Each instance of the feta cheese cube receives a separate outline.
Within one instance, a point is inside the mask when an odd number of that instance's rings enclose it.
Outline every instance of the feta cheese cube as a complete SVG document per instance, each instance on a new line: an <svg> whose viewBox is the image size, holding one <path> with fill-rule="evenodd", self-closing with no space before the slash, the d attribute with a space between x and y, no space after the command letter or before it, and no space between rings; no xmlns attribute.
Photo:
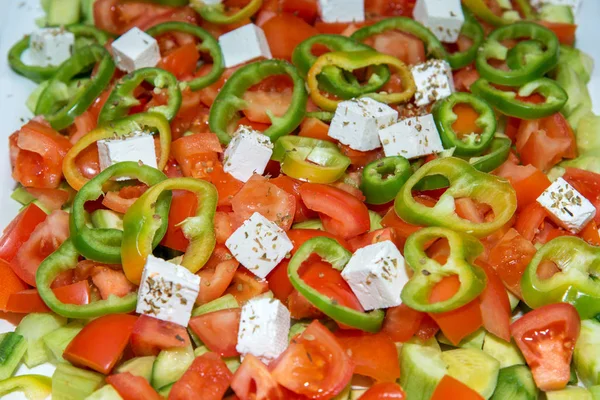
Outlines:
<svg viewBox="0 0 600 400"><path fill-rule="evenodd" d="M242 182L247 182L254 173L263 174L273 152L273 145L268 137L260 132L245 126L240 126L224 152L223 170Z"/></svg>
<svg viewBox="0 0 600 400"><path fill-rule="evenodd" d="M462 26L464 22L464 15L461 6L461 0L417 0L413 13L413 18L431 30L434 35L442 42L453 43L457 41Z"/></svg>
<svg viewBox="0 0 600 400"><path fill-rule="evenodd" d="M291 315L287 308L277 299L261 298L256 298L250 300L242 307L236 349L241 355L251 354L257 357L267 364L279 356L288 347L288 336L290 328L290 321Z"/></svg>
<svg viewBox="0 0 600 400"><path fill-rule="evenodd" d="M416 85L415 102L417 106L424 106L431 103L445 98L451 95L454 91L454 83L450 65L444 60L433 59L423 63L411 67L411 71Z"/></svg>
<svg viewBox="0 0 600 400"><path fill-rule="evenodd" d="M154 140L151 134L143 132L136 132L131 136L121 139L104 139L97 142L99 157L100 168L102 171L110 166L119 162L127 161L140 162L150 167L157 168L157 164L155 146ZM120 177L116 180L125 180L130 179L129 177Z"/></svg>
<svg viewBox="0 0 600 400"><path fill-rule="evenodd" d="M254 24L248 24L220 36L218 40L223 54L225 66L227 68L233 67L260 58L272 59L272 55L264 31L259 27Z"/></svg>
<svg viewBox="0 0 600 400"><path fill-rule="evenodd" d="M199 292L200 278L185 268L150 255L147 260L141 278L138 294L137 313L148 315L161 320L175 323L183 326L187 326L190 318L192 309Z"/></svg>
<svg viewBox="0 0 600 400"><path fill-rule="evenodd" d="M582 2L582 0L531 0L531 6L539 11L544 5L554 5L569 6L572 10L574 15L577 15Z"/></svg>
<svg viewBox="0 0 600 400"><path fill-rule="evenodd" d="M330 23L331 22L361 22L365 20L364 0L318 0L319 13L322 21Z"/></svg>
<svg viewBox="0 0 600 400"><path fill-rule="evenodd" d="M440 152L444 150L435 122L431 114L404 119L389 127L379 131L379 136L384 148L384 152L386 156L401 156L408 159L416 158Z"/></svg>
<svg viewBox="0 0 600 400"><path fill-rule="evenodd" d="M367 97L363 98L340 102L333 117L328 133L328 135L355 150L364 151L372 150L381 147L378 135L378 131L396 122L398 118L398 112L387 105Z"/></svg>
<svg viewBox="0 0 600 400"><path fill-rule="evenodd" d="M396 306L401 304L400 294L403 287L409 280L403 257L392 241L383 241L358 249L352 257L341 273L365 310L371 310Z"/></svg>
<svg viewBox="0 0 600 400"><path fill-rule="evenodd" d="M263 216L259 213L255 212L252 216L243 223L226 241L226 246L241 264L255 275L261 278L265 278L286 256L293 249L293 245L283 229Z"/></svg>
<svg viewBox="0 0 600 400"><path fill-rule="evenodd" d="M29 58L32 64L39 66L58 66L71 57L75 40L74 34L61 28L44 28L31 33L29 41Z"/></svg>
<svg viewBox="0 0 600 400"><path fill-rule="evenodd" d="M580 232L594 217L596 213L596 209L590 201L579 193L575 188L562 178L558 178L537 198L537 202L548 211L554 221L569 231L576 233Z"/></svg>
<svg viewBox="0 0 600 400"><path fill-rule="evenodd" d="M144 67L155 67L161 59L158 43L154 38L138 28L134 27L114 41L111 46L113 51L114 58L118 68L127 72L131 72Z"/></svg>

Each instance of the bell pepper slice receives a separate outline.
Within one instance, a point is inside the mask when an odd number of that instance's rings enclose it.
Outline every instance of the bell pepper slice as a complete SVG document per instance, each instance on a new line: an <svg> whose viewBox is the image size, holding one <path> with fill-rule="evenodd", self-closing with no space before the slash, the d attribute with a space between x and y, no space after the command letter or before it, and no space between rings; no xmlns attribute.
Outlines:
<svg viewBox="0 0 600 400"><path fill-rule="evenodd" d="M518 22L513 24L501 27L491 32L477 54L476 61L476 67L481 77L495 84L514 86L520 86L539 78L554 68L558 64L559 50L559 41L555 34L550 30L535 23L529 22ZM542 44L544 50L537 54L533 54L518 68L513 68L506 70L494 67L488 61L493 60L507 60L509 49L501 43L506 40L520 40L522 39L538 41Z"/></svg>
<svg viewBox="0 0 600 400"><path fill-rule="evenodd" d="M334 269L342 271L345 266L353 255L335 240L327 237L315 237L306 241L300 246L291 259L288 265L288 276L294 288L308 300L313 305L329 317L342 324L368 332L378 332L381 328L385 313L381 310L375 310L368 313L362 312L340 305L307 284L299 275L299 270L303 262L307 260L311 255L315 254L331 265Z"/></svg>
<svg viewBox="0 0 600 400"><path fill-rule="evenodd" d="M158 183L145 192L129 209L124 217L123 223L124 229L121 253L122 264L125 274L130 281L139 285L140 280L147 257L152 254L153 245L157 233L164 223L164 218L156 213L157 203L165 191L184 190L194 193L197 197L197 204L196 215L186 219L181 223L183 235L189 240L189 244L183 257L181 265L194 273L201 269L210 257L215 246L216 242L214 227L214 218L217 205L218 195L215 187L209 182L193 178L171 178Z"/></svg>
<svg viewBox="0 0 600 400"><path fill-rule="evenodd" d="M145 130L146 131L158 131L160 146L160 153L158 163L158 169L162 171L165 167L169 157L171 142L171 131L169 123L163 115L156 113L149 112L136 114L97 128L91 131L77 141L65 156L63 160L63 173L70 186L76 190L80 190L89 180L80 172L76 164L77 156L89 146L94 144L98 141L104 139L111 139L117 137L126 137L135 131Z"/></svg>
<svg viewBox="0 0 600 400"><path fill-rule="evenodd" d="M461 156L474 156L482 154L490 145L496 132L496 117L493 109L487 102L470 93L456 92L441 101L436 102L432 112L443 144L446 149L455 148L454 155ZM453 129L453 124L458 120L458 116L454 112L454 107L460 104L466 104L474 109L479 115L474 124L483 131L480 133L473 132L459 137L457 132Z"/></svg>
<svg viewBox="0 0 600 400"><path fill-rule="evenodd" d="M201 0L191 0L191 7L198 12L203 19L214 24L225 25L234 24L243 20L251 17L260 10L263 0L252 0L241 9L233 14L227 14L224 5L220 3L214 4L208 4Z"/></svg>
<svg viewBox="0 0 600 400"><path fill-rule="evenodd" d="M389 67L378 65L372 68L372 73L365 84L361 85L354 76L347 76L342 69L336 67L330 66L324 68L322 73L318 77L319 83L323 88L326 91L344 99L356 98L364 94L375 92L382 88L389 81L390 75ZM306 77L311 67L316 61L318 57L313 54L312 50L315 45L323 45L332 51L375 51L371 47L345 36L328 34L323 34L311 37L300 43L294 50L292 57L292 61L302 76Z"/></svg>
<svg viewBox="0 0 600 400"><path fill-rule="evenodd" d="M198 46L199 50L204 53L208 52L212 59L213 65L210 71L204 76L198 77L186 82L189 88L193 91L202 89L217 81L221 76L224 70L223 55L217 40L207 31L193 24L182 22L173 21L156 25L148 29L146 33L154 37L173 31L178 32L182 32L190 34L201 40L202 43Z"/></svg>
<svg viewBox="0 0 600 400"><path fill-rule="evenodd" d="M538 308L548 304L562 302L572 304L578 311L582 319L594 318L600 311L600 283L595 278L600 270L600 248L588 244L583 240L576 237L560 236L543 245L537 252L525 270L521 282L521 288L524 300L531 308ZM553 263L557 268L557 272L546 278L540 276L537 271L546 263Z"/></svg>
<svg viewBox="0 0 600 400"><path fill-rule="evenodd" d="M77 117L87 110L100 94L108 85L114 73L116 66L110 54L103 46L93 45L78 50L60 66L44 91L40 95L35 111L36 115L43 115L55 130L61 130L71 125ZM92 77L78 88L76 94L65 105L56 99L56 86L67 84L78 75L88 70L97 63L98 64Z"/></svg>
<svg viewBox="0 0 600 400"><path fill-rule="evenodd" d="M484 79L479 79L471 85L471 90L473 94L487 101L495 108L503 114L513 117L530 120L544 118L559 112L567 102L568 96L564 89L553 80L546 78L540 78L522 85L516 92L509 90L502 90L495 87L488 81ZM525 98L537 92L545 98L544 103L534 103L518 98Z"/></svg>
<svg viewBox="0 0 600 400"><path fill-rule="evenodd" d="M514 23L514 20L506 19L493 13L484 0L462 0L462 3L474 14L483 21L496 27ZM523 14L526 19L531 19L535 16L533 10L528 0L515 0L516 5Z"/></svg>
<svg viewBox="0 0 600 400"><path fill-rule="evenodd" d="M321 55L309 70L307 78L307 83L311 97L314 103L321 108L327 111L335 111L340 101L331 99L323 95L319 89L317 76L328 66L334 66L347 71L351 71L362 68L379 65L387 65L391 67L392 71L398 74L402 82L403 91L395 93L369 93L364 95L384 103L395 104L406 102L410 100L416 91L416 86L410 69L401 61L394 57L373 51L357 51L355 52L332 52Z"/></svg>
<svg viewBox="0 0 600 400"><path fill-rule="evenodd" d="M0 382L0 396L3 396L13 392L22 392L27 399L28 400L44 400L50 397L52 393L52 382L51 378L47 376L31 374L32 375L24 375L11 377Z"/></svg>
<svg viewBox="0 0 600 400"><path fill-rule="evenodd" d="M122 162L113 165L103 171L84 185L74 198L70 218L70 225L71 239L78 252L88 259L109 264L121 264L121 246L123 231L116 229L102 229L89 227L86 222L87 213L85 209L85 202L96 200L113 186L119 186L112 178L125 176L137 179L149 186L154 185L168 178L162 172L154 168L139 164L135 162ZM167 229L171 197L170 193L165 193L157 201L155 213L161 217L162 224L154 238L153 247L157 246L162 239Z"/></svg>
<svg viewBox="0 0 600 400"><path fill-rule="evenodd" d="M507 223L513 215L517 205L516 194L509 182L496 176L481 172L476 169L466 161L458 158L449 157L434 160L425 164L412 175L401 189L396 198L394 206L397 214L401 219L411 224L418 225L446 227L460 232L464 232L478 237L487 236ZM439 201L431 207L418 203L413 197L412 191L415 185L424 178L433 175L439 175L448 180L449 187L440 197ZM455 210L455 199L467 197L479 202L487 204L492 208L494 218L491 222L476 223L460 218Z"/></svg>
<svg viewBox="0 0 600 400"><path fill-rule="evenodd" d="M104 46L113 36L107 32L104 31L94 26L83 24L73 24L65 26L65 30L73 33L76 37L75 48L76 49L82 48L90 44L88 40L81 40L84 39L91 39L99 45Z"/></svg>
<svg viewBox="0 0 600 400"><path fill-rule="evenodd" d="M400 156L389 156L372 162L363 169L361 185L360 188L366 198L366 203L371 204L384 204L393 200L396 196L400 189L412 174L412 169L408 160Z"/></svg>
<svg viewBox="0 0 600 400"><path fill-rule="evenodd" d="M182 101L182 96L177 79L174 75L167 71L159 68L141 68L122 77L117 83L113 89L101 110L98 117L98 124L102 124L116 120L127 116L131 108L140 104L139 100L135 98L133 94L136 88L143 82L151 83L157 89L166 89L168 96L168 104L152 107L147 111L163 114L169 121L174 118L178 111Z"/></svg>
<svg viewBox="0 0 600 400"><path fill-rule="evenodd" d="M461 307L475 299L484 290L486 283L486 272L472 263L483 251L483 246L475 237L445 228L431 227L421 229L408 237L404 249L404 256L407 263L415 273L413 275L403 289L401 295L402 302L411 308L422 312L437 313L452 311ZM460 282L460 287L454 295L446 300L430 303L430 295L435 285L445 278L451 276L457 276ZM447 261L443 265L428 256L424 251L427 245L437 239L447 239L450 250Z"/></svg>
<svg viewBox="0 0 600 400"><path fill-rule="evenodd" d="M281 163L281 170L287 175L293 178L315 183L332 183L341 178L351 162L349 158L342 154L336 145L327 141L307 137L293 136L285 136L278 139L275 144L272 159Z"/></svg>
<svg viewBox="0 0 600 400"><path fill-rule="evenodd" d="M472 41L472 45L467 50L460 52L447 53L447 59L452 69L456 70L468 66L475 60L478 51L485 39L485 34L483 28L479 23L467 9L463 8L465 20L460 31L460 35L468 38Z"/></svg>
<svg viewBox="0 0 600 400"><path fill-rule="evenodd" d="M263 132L273 143L280 137L288 134L298 127L304 118L308 99L304 81L294 66L286 61L273 59L256 62L246 65L237 70L227 81L218 94L210 110L209 119L209 126L223 144L228 144L232 138L228 130L239 111L245 108L247 104L242 98L243 94L253 86L272 75L287 75L293 80L293 93L290 106L283 116L277 117L268 112L272 125Z"/></svg>
<svg viewBox="0 0 600 400"><path fill-rule="evenodd" d="M79 305L64 303L58 299L51 286L55 279L62 273L73 269L77 266L80 256L75 247L71 239L67 239L58 249L44 260L40 265L36 273L36 283L39 294L43 301L51 310L60 315L69 318L93 318L109 314L128 313L135 310L137 302L137 293L132 292L122 297L118 297L113 294L104 300L99 300L86 304Z"/></svg>

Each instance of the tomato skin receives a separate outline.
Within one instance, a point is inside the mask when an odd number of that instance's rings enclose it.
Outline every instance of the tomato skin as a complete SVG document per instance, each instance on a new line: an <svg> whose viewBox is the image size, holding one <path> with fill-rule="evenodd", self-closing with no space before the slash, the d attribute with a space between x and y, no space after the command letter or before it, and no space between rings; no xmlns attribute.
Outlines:
<svg viewBox="0 0 600 400"><path fill-rule="evenodd" d="M169 400L186 400L200 398L204 400L221 400L228 388L233 377L226 364L217 354L210 352L195 358L193 363L181 378L174 384L168 397Z"/></svg>
<svg viewBox="0 0 600 400"><path fill-rule="evenodd" d="M175 190L173 193L171 205L169 213L169 220L167 230L161 242L162 245L180 251L185 252L189 243L188 239L186 239L179 224L187 218L193 216L197 207L197 197L189 191Z"/></svg>
<svg viewBox="0 0 600 400"><path fill-rule="evenodd" d="M388 17L397 16L407 16L411 18L416 1L417 0L365 0L365 14L372 16Z"/></svg>
<svg viewBox="0 0 600 400"><path fill-rule="evenodd" d="M88 281L81 281L70 284L54 288L53 291L57 298L62 302L66 304L71 304L82 305L89 304L91 297L91 288Z"/></svg>
<svg viewBox="0 0 600 400"><path fill-rule="evenodd" d="M487 331L510 343L510 325L512 314L509 298L502 281L494 270L486 264L481 267L486 272L487 279L486 287L480 296L480 301L481 313L483 321L483 325Z"/></svg>
<svg viewBox="0 0 600 400"><path fill-rule="evenodd" d="M266 278L270 289L273 293L275 298L279 299L283 303L285 304L290 294L293 292L294 288L289 279L287 272L289 261L287 260L283 260L272 270Z"/></svg>
<svg viewBox="0 0 600 400"><path fill-rule="evenodd" d="M262 27L270 47L273 57L283 59L290 61L293 52L297 45L309 37L319 34L318 30L313 27L300 18L290 14L284 13L273 17L266 22Z"/></svg>
<svg viewBox="0 0 600 400"><path fill-rule="evenodd" d="M336 143L337 141L329 136L328 137L329 125L322 121L316 118L308 117L310 118L305 118L301 124L300 129L298 136L314 138L316 139L330 141L328 142Z"/></svg>
<svg viewBox="0 0 600 400"><path fill-rule="evenodd" d="M234 259L229 259L218 263L214 268L204 267L197 273L201 278L200 292L196 301L197 304L203 304L216 299L223 295L223 294L231 283L239 266L239 262Z"/></svg>
<svg viewBox="0 0 600 400"><path fill-rule="evenodd" d="M423 42L414 36L409 34L393 30L391 30L366 39L365 43L373 47L378 51L384 54L387 54L397 58L409 65L413 65L421 63L426 60L425 49Z"/></svg>
<svg viewBox="0 0 600 400"><path fill-rule="evenodd" d="M422 321L426 314L410 308L404 304L387 309L385 319L384 319L382 331L388 335L394 342L405 342L412 338L416 334L420 327Z"/></svg>
<svg viewBox="0 0 600 400"><path fill-rule="evenodd" d="M196 64L200 58L200 54L195 44L196 43L187 43L173 50L161 58L157 67L164 69L172 73L180 80L192 76L196 70Z"/></svg>
<svg viewBox="0 0 600 400"><path fill-rule="evenodd" d="M555 33L558 38L560 43L566 45L573 46L575 42L577 26L578 25L566 23L561 23L545 21L541 20L535 22L551 30Z"/></svg>
<svg viewBox="0 0 600 400"><path fill-rule="evenodd" d="M37 289L27 289L14 293L9 296L5 307L5 311L13 313L23 314L36 313L45 313L50 312L50 310L43 301L38 293Z"/></svg>
<svg viewBox="0 0 600 400"><path fill-rule="evenodd" d="M190 339L186 329L184 327L174 323L157 319L146 315L140 315L133 328L130 340L131 348L135 357L157 355L162 350L174 348L185 347L190 344Z"/></svg>
<svg viewBox="0 0 600 400"><path fill-rule="evenodd" d="M239 303L243 304L252 298L269 290L268 283L264 280L257 277L243 267L239 267L236 271L229 287L224 294L230 294L234 296Z"/></svg>
<svg viewBox="0 0 600 400"><path fill-rule="evenodd" d="M453 77L455 85L456 90L462 92L470 92L470 88L473 83L481 77L478 72L472 64L468 66L453 72Z"/></svg>
<svg viewBox="0 0 600 400"><path fill-rule="evenodd" d="M445 375L438 384L432 396L431 400L485 400L480 394L456 379L449 375Z"/></svg>
<svg viewBox="0 0 600 400"><path fill-rule="evenodd" d="M209 349L224 357L230 357L240 355L236 349L241 312L240 308L222 310L205 314L191 318L189 326L192 330L202 341Z"/></svg>
<svg viewBox="0 0 600 400"><path fill-rule="evenodd" d="M366 400L406 400L406 394L398 384L391 382L380 382L382 383L377 383L369 388L359 399Z"/></svg>
<svg viewBox="0 0 600 400"><path fill-rule="evenodd" d="M2 285L0 285L0 311L6 311L6 308L8 301L13 293L17 293L27 289L29 286L18 277L11 268L9 263L1 259L0 260L0 280L2 281Z"/></svg>
<svg viewBox="0 0 600 400"><path fill-rule="evenodd" d="M596 224L600 224L600 174L576 168L567 167L563 176L563 178L585 197L595 206L597 211L594 220Z"/></svg>
<svg viewBox="0 0 600 400"><path fill-rule="evenodd" d="M63 357L68 361L75 365L86 367L103 374L108 374L116 364L121 357L125 348L128 343L135 324L137 320L136 316L124 314L114 314L100 317L88 323L69 344L63 353Z"/></svg>
<svg viewBox="0 0 600 400"><path fill-rule="evenodd" d="M249 354L244 357L243 362L235 373L231 382L231 387L240 400L283 400L283 393L277 382L272 376L268 368L257 358L253 354Z"/></svg>
<svg viewBox="0 0 600 400"><path fill-rule="evenodd" d="M296 208L293 222L302 222L316 217L319 215L308 208L302 201L299 190L303 183L302 182L282 174L276 178L272 178L268 181L275 185L289 194L293 195L296 200Z"/></svg>
<svg viewBox="0 0 600 400"><path fill-rule="evenodd" d="M309 24L313 23L318 14L318 5L316 0L281 0L281 9L283 12L295 15L303 19Z"/></svg>
<svg viewBox="0 0 600 400"><path fill-rule="evenodd" d="M385 241L390 241L395 244L399 248L403 248L403 242L398 237L394 228L384 228L371 231L366 233L362 235L356 237L350 240L349 243L352 248L353 252L361 248L377 243Z"/></svg>
<svg viewBox="0 0 600 400"><path fill-rule="evenodd" d="M543 391L563 389L570 379L570 365L576 340L579 336L580 326L580 318L578 312L571 304L565 303L547 305L529 312L514 322L511 326L511 333L531 369L536 385Z"/></svg>
<svg viewBox="0 0 600 400"><path fill-rule="evenodd" d="M135 400L139 399L152 400L161 400L162 398L152 387L147 380L140 376L133 375L129 372L126 372L106 377L106 382L114 387L121 397L125 400Z"/></svg>
<svg viewBox="0 0 600 400"><path fill-rule="evenodd" d="M31 203L12 220L10 224L6 227L0 240L0 259L9 262L14 258L23 243L27 241L37 226L45 220L47 216L46 213L33 203Z"/></svg>
<svg viewBox="0 0 600 400"><path fill-rule="evenodd" d="M354 373L374 378L378 382L395 382L400 376L400 370L398 360L398 355L395 344L385 333L369 334L362 332L341 330L336 332L337 340L348 353L355 366Z"/></svg>

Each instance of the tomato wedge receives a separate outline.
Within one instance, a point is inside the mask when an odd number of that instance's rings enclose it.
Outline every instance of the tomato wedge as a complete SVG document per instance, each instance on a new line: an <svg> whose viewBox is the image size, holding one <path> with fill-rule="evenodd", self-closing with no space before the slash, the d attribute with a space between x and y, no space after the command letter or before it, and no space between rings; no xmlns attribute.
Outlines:
<svg viewBox="0 0 600 400"><path fill-rule="evenodd" d="M133 328L130 340L131 348L135 356L143 356L158 355L161 350L184 347L190 345L190 338L185 327L179 325L171 322L161 320L145 315L140 315Z"/></svg>
<svg viewBox="0 0 600 400"><path fill-rule="evenodd" d="M227 309L209 313L194 317L190 320L189 325L190 329L195 333L210 350L224 357L236 356L239 354L236 349L241 312L240 308Z"/></svg>
<svg viewBox="0 0 600 400"><path fill-rule="evenodd" d="M169 395L169 400L188 400L192 399L215 400L221 400L229 387L233 376L224 361L215 353L210 352L196 357L193 363L180 379L174 384Z"/></svg>
<svg viewBox="0 0 600 400"><path fill-rule="evenodd" d="M483 325L487 331L510 343L510 325L512 312L511 311L509 298L505 288L497 273L490 266L484 265L482 267L486 273L487 279L486 287L480 296L480 303Z"/></svg>
<svg viewBox="0 0 600 400"><path fill-rule="evenodd" d="M273 377L266 365L261 362L258 358L251 354L244 355L244 359L241 365L235 373L231 382L231 387L240 400L283 400L284 396L282 391L277 382Z"/></svg>
<svg viewBox="0 0 600 400"><path fill-rule="evenodd" d="M398 384L390 382L380 382L382 383L377 383L370 387L360 398L362 400L406 400L406 395L402 388Z"/></svg>
<svg viewBox="0 0 600 400"><path fill-rule="evenodd" d="M449 375L445 375L438 384L432 396L431 400L484 400L484 398L477 392L461 382Z"/></svg>
<svg viewBox="0 0 600 400"><path fill-rule="evenodd" d="M129 372L126 372L106 377L106 382L114 387L121 397L125 400L136 400L140 399L149 400L159 400L163 399L152 387L146 379L140 376L133 375Z"/></svg>
<svg viewBox="0 0 600 400"><path fill-rule="evenodd" d="M20 248L29 238L37 226L46 219L47 214L35 204L31 203L22 210L11 222L4 230L2 237L0 239L0 259L9 262L15 257Z"/></svg>
<svg viewBox="0 0 600 400"><path fill-rule="evenodd" d="M421 326L422 321L427 314L414 310L403 304L387 309L383 325L382 331L388 335L394 342L405 342L412 338L418 331Z"/></svg>

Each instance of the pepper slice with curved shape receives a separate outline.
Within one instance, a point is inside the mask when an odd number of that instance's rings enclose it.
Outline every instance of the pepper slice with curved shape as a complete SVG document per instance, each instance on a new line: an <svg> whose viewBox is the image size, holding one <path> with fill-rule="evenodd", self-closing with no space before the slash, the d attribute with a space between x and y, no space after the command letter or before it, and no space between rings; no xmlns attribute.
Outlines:
<svg viewBox="0 0 600 400"><path fill-rule="evenodd" d="M191 7L199 13L202 18L210 23L224 25L234 24L251 17L260 10L263 0L252 0L240 10L232 14L228 15L225 11L225 7L222 3L214 4L207 4L201 0L191 0Z"/></svg>
<svg viewBox="0 0 600 400"><path fill-rule="evenodd" d="M181 265L194 273L201 269L210 257L215 246L216 242L214 227L214 218L216 211L218 196L216 189L210 182L193 178L171 178L158 183L145 192L128 210L124 217L123 224L124 228L121 255L124 273L130 281L138 285L148 256L152 254L153 244L158 231L163 226L164 218L156 213L157 203L165 191L180 190L190 191L196 195L198 202L195 216L186 219L181 223L183 235L190 241L182 260Z"/></svg>
<svg viewBox="0 0 600 400"><path fill-rule="evenodd" d="M352 254L335 240L327 237L315 237L308 240L302 244L291 259L288 265L288 276L294 288L308 300L313 305L325 314L339 323L368 332L378 332L381 328L383 322L384 314L383 310L375 310L368 313L358 311L335 303L329 298L307 284L299 275L299 270L303 262L314 254L316 254L338 271L342 271L350 259Z"/></svg>
<svg viewBox="0 0 600 400"><path fill-rule="evenodd" d="M470 234L479 237L487 236L507 223L513 215L517 205L516 194L509 182L496 176L481 172L476 169L466 161L458 158L449 157L434 160L425 164L412 175L397 195L394 206L397 214L402 220L415 225L434 226L443 227ZM412 191L416 184L427 176L439 175L447 180L449 185L447 190L441 195L438 202L432 207L418 203L413 197ZM480 223L475 223L459 217L455 210L455 199L467 197L490 206L494 216L492 221Z"/></svg>
<svg viewBox="0 0 600 400"><path fill-rule="evenodd" d="M467 9L463 8L465 19L460 31L460 35L469 38L472 42L471 46L466 50L461 52L447 53L447 60L453 70L456 70L468 66L475 60L478 51L485 39L485 34L483 28L479 23Z"/></svg>
<svg viewBox="0 0 600 400"><path fill-rule="evenodd" d="M563 236L554 239L543 245L537 252L527 267L521 280L521 288L524 300L531 308L537 308L554 303L570 303L576 308L582 319L594 318L600 311L600 284L596 278L600 272L600 251L598 247L587 244L584 240L576 237ZM553 263L555 267L555 273L548 277L542 277L539 272L545 263Z"/></svg>
<svg viewBox="0 0 600 400"><path fill-rule="evenodd" d="M404 256L407 263L414 272L408 283L404 287L401 294L402 302L411 308L423 312L438 313L451 311L463 306L476 298L484 289L486 285L486 275L484 271L472 263L483 251L483 246L475 237L445 228L422 228L408 237L404 249ZM430 303L429 298L434 286L445 278L456 275L460 282L460 288L453 296L446 300ZM447 260L443 265L428 256L425 252L426 245L438 239L443 239L447 240L450 250Z"/></svg>
<svg viewBox="0 0 600 400"><path fill-rule="evenodd" d="M29 374L31 375L23 375L11 377L0 382L0 396L4 396L14 392L22 392L27 399L28 400L43 400L49 398L52 393L52 381L50 377L42 375Z"/></svg>
<svg viewBox="0 0 600 400"><path fill-rule="evenodd" d="M474 14L482 20L494 26L501 26L513 23L515 21L508 19L506 19L493 13L484 0L462 0L462 3ZM516 4L523 14L526 19L531 19L535 16L533 10L528 0L515 0Z"/></svg>
<svg viewBox="0 0 600 400"><path fill-rule="evenodd" d="M85 112L108 85L114 73L116 66L111 56L103 46L93 45L78 50L74 55L61 64L46 88L41 94L37 103L35 114L44 116L54 129L61 130L68 127L74 122L75 118ZM78 75L88 70L98 62L94 75L89 80L78 88L75 95L65 104L58 102L55 95L57 86L67 84Z"/></svg>
<svg viewBox="0 0 600 400"><path fill-rule="evenodd" d="M123 231L116 229L105 228L101 229L89 227L86 223L85 203L97 199L106 192L110 190L110 186L119 186L112 178L125 176L137 179L149 186L154 185L168 178L162 172L157 169L134 162L122 162L110 166L88 182L82 187L74 198L70 218L70 224L71 240L79 253L88 259L108 264L121 264L121 247ZM154 236L153 248L157 246L167 230L171 193L166 193L157 200L155 213L161 217L162 224Z"/></svg>
<svg viewBox="0 0 600 400"><path fill-rule="evenodd" d="M133 94L135 89L144 81L152 84L155 88L162 89L166 88L169 100L167 104L153 107L147 111L163 114L170 121L174 118L178 111L182 101L182 96L177 79L173 74L165 70L158 68L141 68L122 77L116 84L100 112L98 118L98 124L102 124L116 120L127 116L129 111L132 107L140 104L139 100L135 98Z"/></svg>
<svg viewBox="0 0 600 400"><path fill-rule="evenodd" d="M336 145L328 141L292 135L281 137L275 144L273 154L271 159L280 162L282 172L291 177L305 181L316 183L332 183L341 178L351 162L351 159L342 154Z"/></svg>
<svg viewBox="0 0 600 400"><path fill-rule="evenodd" d="M365 167L362 174L362 179L360 188L366 198L365 202L369 204L384 204L393 200L396 196L400 189L412 174L412 169L408 160L400 156L389 156L372 162Z"/></svg>
<svg viewBox="0 0 600 400"><path fill-rule="evenodd" d="M396 104L409 101L413 96L416 90L416 86L410 69L401 61L394 57L373 51L357 51L355 52L332 52L324 54L318 58L309 71L307 78L307 83L313 102L321 108L327 111L335 111L340 101L331 99L323 95L319 89L317 76L328 66L334 66L349 71L376 65L387 65L391 68L393 72L398 74L402 82L403 91L396 93L373 93L365 94L365 96L384 103L391 104Z"/></svg>
<svg viewBox="0 0 600 400"><path fill-rule="evenodd" d="M553 80L548 78L540 78L529 82L519 87L516 92L509 90L502 90L495 87L488 81L480 78L470 86L473 94L487 101L499 111L503 114L514 117L527 120L544 118L559 112L567 102L568 96L564 89ZM541 95L546 99L543 103L534 103L519 99L518 97L525 98L537 93Z"/></svg>
<svg viewBox="0 0 600 400"><path fill-rule="evenodd" d="M57 298L51 286L55 279L63 272L74 269L78 264L80 256L75 247L71 239L67 239L58 249L44 260L40 265L36 273L36 283L39 294L46 305L54 312L62 316L69 318L93 318L110 314L128 313L135 310L137 302L137 293L133 292L129 293L122 297L111 295L106 300L98 300L84 305L68 304L64 303Z"/></svg>
<svg viewBox="0 0 600 400"><path fill-rule="evenodd" d="M171 131L168 120L161 114L150 112L135 114L112 123L101 126L89 132L76 142L63 159L63 173L69 185L76 190L80 190L89 180L79 170L76 164L77 156L89 146L94 144L98 141L104 139L124 138L136 131L158 131L160 146L160 153L157 165L159 170L164 170L169 157L171 142Z"/></svg>
<svg viewBox="0 0 600 400"><path fill-rule="evenodd" d="M224 70L223 56L218 41L207 31L195 25L189 23L172 21L156 25L148 29L146 33L154 37L173 31L178 32L182 32L190 34L203 41L197 48L202 52L208 52L213 59L213 65L208 74L198 77L186 82L188 86L192 91L196 91L205 88L218 80L222 74Z"/></svg>
<svg viewBox="0 0 600 400"><path fill-rule="evenodd" d="M477 54L476 61L476 67L481 77L493 83L502 85L515 86L523 85L543 76L557 65L559 54L559 40L552 31L533 22L518 22L513 24L501 27L491 32ZM538 54L532 54L518 67L507 70L496 68L489 63L490 60L507 60L509 49L501 43L506 40L521 40L523 39L540 42L543 48Z"/></svg>
<svg viewBox="0 0 600 400"><path fill-rule="evenodd" d="M293 80L293 92L290 106L284 115L280 117L273 116L268 110L267 112L273 124L263 132L273 143L279 138L290 133L299 126L305 115L308 98L304 81L294 66L286 61L271 59L248 64L242 67L232 74L218 94L210 110L209 119L209 127L219 138L222 144L228 144L232 138L227 129L239 111L244 109L247 105L246 101L242 99L243 94L253 86L273 75L287 75Z"/></svg>
<svg viewBox="0 0 600 400"><path fill-rule="evenodd" d="M390 75L390 70L385 66L380 65L372 67L372 73L365 84L361 84L354 76L347 76L342 69L332 66L324 68L322 72L318 77L319 83L323 88L326 91L344 99L349 99L358 97L364 94L374 92L380 89L389 81ZM294 50L292 57L292 61L302 76L306 77L311 67L316 61L318 57L313 54L312 50L315 45L322 45L333 51L375 51L371 47L347 37L339 35L327 34L323 34L310 37L299 44Z"/></svg>
<svg viewBox="0 0 600 400"><path fill-rule="evenodd" d="M446 149L455 148L454 154L458 156L474 156L482 154L490 145L493 138L496 132L496 117L494 111L490 105L485 101L472 94L463 92L455 92L448 97L435 103L432 113L443 144ZM459 137L453 128L453 124L458 120L458 116L454 112L454 107L460 104L466 104L474 109L479 115L474 124L482 130L481 134L475 132Z"/></svg>

